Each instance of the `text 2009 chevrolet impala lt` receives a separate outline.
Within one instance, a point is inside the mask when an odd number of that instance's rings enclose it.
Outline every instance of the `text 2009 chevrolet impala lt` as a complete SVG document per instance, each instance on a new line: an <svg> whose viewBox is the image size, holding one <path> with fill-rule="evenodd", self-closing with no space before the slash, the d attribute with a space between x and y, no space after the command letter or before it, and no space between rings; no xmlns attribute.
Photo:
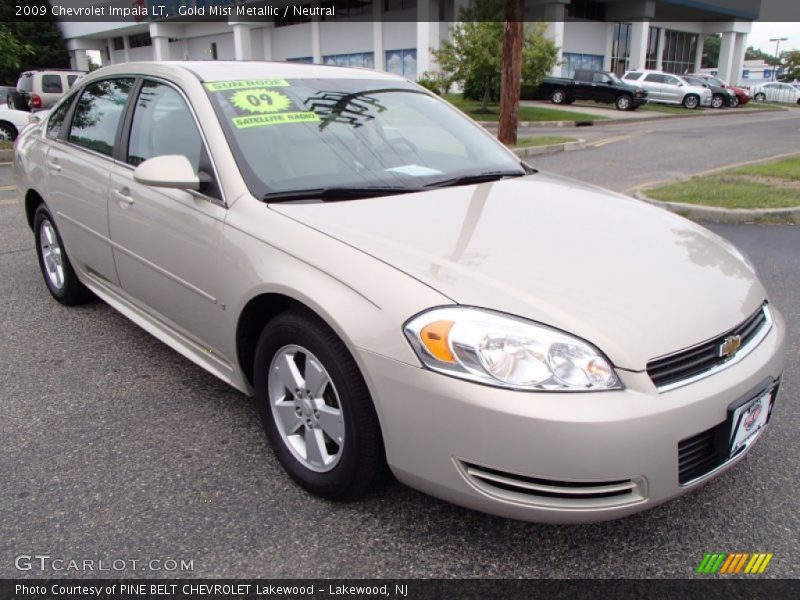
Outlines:
<svg viewBox="0 0 800 600"><path fill-rule="evenodd" d="M742 458L769 422L784 366L785 325L747 259L727 242L689 221L631 199L531 169L460 112L411 82L384 73L307 65L211 62L207 63L131 63L100 69L83 80L43 121L23 132L16 145L15 169L46 285L57 301L73 305L95 294L171 347L256 400L269 441L283 467L302 487L327 498L350 498L365 492L388 467L402 482L454 503L507 517L548 522L577 522L616 518L653 506L694 488Z"/></svg>

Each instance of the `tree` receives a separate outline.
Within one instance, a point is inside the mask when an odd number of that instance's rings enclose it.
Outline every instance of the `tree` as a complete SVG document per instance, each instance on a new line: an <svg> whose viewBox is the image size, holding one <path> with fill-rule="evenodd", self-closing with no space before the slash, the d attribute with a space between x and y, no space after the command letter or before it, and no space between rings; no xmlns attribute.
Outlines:
<svg viewBox="0 0 800 600"><path fill-rule="evenodd" d="M754 48L752 45L746 49L745 56L745 60L762 60L767 64L775 66L779 64L779 60L774 55L764 51L764 50Z"/></svg>
<svg viewBox="0 0 800 600"><path fill-rule="evenodd" d="M460 22L449 30L451 39L443 42L439 50L432 51L441 69L451 81L463 87L465 97L482 100L482 107L478 112L490 112L488 106L491 100L498 100L500 93L503 47L502 0L489 0L476 3L460 12ZM543 77L550 72L557 62L558 48L546 35L546 24L538 23L528 29L523 40L522 59L522 79L526 85L538 85Z"/></svg>
<svg viewBox="0 0 800 600"><path fill-rule="evenodd" d="M5 62L0 62L0 83L15 86L20 70L36 68L70 68L69 56L55 17L51 13L49 3L45 0L29 0L26 4L33 6L46 6L45 15L21 20L15 16L15 2L0 2L0 23L21 43L31 47L33 51L21 57L19 64L6 67Z"/></svg>
<svg viewBox="0 0 800 600"><path fill-rule="evenodd" d="M8 30L4 24L0 24L0 71L15 71L19 69L22 59L33 50L30 46L20 42L14 34Z"/></svg>
<svg viewBox="0 0 800 600"><path fill-rule="evenodd" d="M782 53L783 65L784 71L780 78L782 81L789 82L800 80L800 50L793 50Z"/></svg>
<svg viewBox="0 0 800 600"><path fill-rule="evenodd" d="M705 36L703 49L702 62L701 64L703 68L714 68L719 66L719 58L721 42L721 36L718 34L710 34Z"/></svg>

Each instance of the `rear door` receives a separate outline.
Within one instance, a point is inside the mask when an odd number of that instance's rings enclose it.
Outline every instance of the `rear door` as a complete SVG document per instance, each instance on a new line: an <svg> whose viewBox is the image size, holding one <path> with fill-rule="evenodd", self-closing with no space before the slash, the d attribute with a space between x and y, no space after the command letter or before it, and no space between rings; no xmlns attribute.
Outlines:
<svg viewBox="0 0 800 600"><path fill-rule="evenodd" d="M650 100L664 101L669 100L664 90L664 81L665 79L663 75L658 73L647 73L642 81L645 88L649 91Z"/></svg>
<svg viewBox="0 0 800 600"><path fill-rule="evenodd" d="M115 285L118 281L109 235L107 200L109 177L114 164L113 153L122 120L122 116L134 82L132 78L118 78L93 82L84 88L76 102L62 115L60 106L48 121L48 134L53 140L46 158L46 179L44 183L45 197L61 233L70 259L81 270L95 275ZM57 117L63 117L64 121L59 123Z"/></svg>
<svg viewBox="0 0 800 600"><path fill-rule="evenodd" d="M145 79L137 96L120 147L119 160L110 179L109 216L111 237L114 243L114 255L122 288L141 307L214 355L223 345L224 292L221 288L221 267L218 247L227 211L218 186L209 154L200 129L186 99L177 88L166 82ZM209 180L199 192L148 186L139 183L133 178L134 168L149 158L175 154L186 156L197 171Z"/></svg>

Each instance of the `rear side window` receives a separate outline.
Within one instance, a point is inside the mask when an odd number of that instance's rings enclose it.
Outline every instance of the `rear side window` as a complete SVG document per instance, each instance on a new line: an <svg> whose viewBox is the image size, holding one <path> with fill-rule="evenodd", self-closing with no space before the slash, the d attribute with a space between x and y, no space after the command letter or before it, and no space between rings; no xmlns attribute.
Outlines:
<svg viewBox="0 0 800 600"><path fill-rule="evenodd" d="M190 109L177 91L166 85L151 81L145 81L136 103L131 128L127 158L128 163L135 166L148 159L157 156L178 154L186 156L192 164L196 172L200 170L200 161L203 143Z"/></svg>
<svg viewBox="0 0 800 600"><path fill-rule="evenodd" d="M637 80L641 77L641 72L630 72L625 74L623 78L627 80Z"/></svg>
<svg viewBox="0 0 800 600"><path fill-rule="evenodd" d="M33 73L27 72L21 75L18 81L17 86L17 90L20 92L32 92L33 88Z"/></svg>
<svg viewBox="0 0 800 600"><path fill-rule="evenodd" d="M134 82L134 79L119 79L98 81L88 85L82 94L76 106L71 126L69 137L70 142L109 156L113 154L114 141L122 113Z"/></svg>
<svg viewBox="0 0 800 600"><path fill-rule="evenodd" d="M63 93L63 87L61 77L60 75L42 75L42 93Z"/></svg>
<svg viewBox="0 0 800 600"><path fill-rule="evenodd" d="M46 134L48 138L55 139L58 137L60 131L70 104L70 101L66 101L53 110L48 120L46 128Z"/></svg>
<svg viewBox="0 0 800 600"><path fill-rule="evenodd" d="M665 83L665 77L660 74L650 73L645 76L644 81L655 83Z"/></svg>

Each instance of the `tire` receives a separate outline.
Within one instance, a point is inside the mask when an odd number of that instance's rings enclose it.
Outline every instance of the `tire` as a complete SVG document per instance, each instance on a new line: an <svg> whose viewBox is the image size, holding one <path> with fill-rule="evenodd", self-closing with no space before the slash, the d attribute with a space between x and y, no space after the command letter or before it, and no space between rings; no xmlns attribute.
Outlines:
<svg viewBox="0 0 800 600"><path fill-rule="evenodd" d="M554 104L565 104L567 101L567 96L566 91L562 88L556 88L551 95L551 102Z"/></svg>
<svg viewBox="0 0 800 600"><path fill-rule="evenodd" d="M712 96L711 107L717 109L723 109L726 105L726 101L724 97L720 94L716 94Z"/></svg>
<svg viewBox="0 0 800 600"><path fill-rule="evenodd" d="M740 101L738 97L738 96L733 95L729 100L728 105L731 108L736 108L740 106Z"/></svg>
<svg viewBox="0 0 800 600"><path fill-rule="evenodd" d="M78 278L65 251L62 239L49 210L43 203L37 209L34 216L34 226L35 244L39 265L46 285L52 296L60 303L66 305L75 305L87 302L94 297Z"/></svg>
<svg viewBox="0 0 800 600"><path fill-rule="evenodd" d="M762 102L766 101L766 95L763 93L756 93L753 99L758 102Z"/></svg>
<svg viewBox="0 0 800 600"><path fill-rule="evenodd" d="M622 94L616 98L615 105L618 110L626 111L627 110L632 110L632 104L633 106L632 97L628 94Z"/></svg>
<svg viewBox="0 0 800 600"><path fill-rule="evenodd" d="M303 310L291 310L274 318L261 333L255 354L254 377L255 399L264 430L277 459L289 475L307 491L331 500L349 500L361 496L383 478L387 471L381 430L371 397L359 369L347 348L335 333L315 315ZM306 386L317 388L310 393ZM311 376L316 383L307 384Z"/></svg>
<svg viewBox="0 0 800 600"><path fill-rule="evenodd" d="M16 90L9 90L7 97L7 104L9 108L13 110L19 110L29 112L30 110L28 105L25 99L21 93Z"/></svg>
<svg viewBox="0 0 800 600"><path fill-rule="evenodd" d="M695 94L688 94L683 99L682 103L685 108L693 110L698 108L700 101L699 97Z"/></svg>
<svg viewBox="0 0 800 600"><path fill-rule="evenodd" d="M12 142L16 140L18 133L16 127L12 124L4 121L0 121L0 141L8 141Z"/></svg>

